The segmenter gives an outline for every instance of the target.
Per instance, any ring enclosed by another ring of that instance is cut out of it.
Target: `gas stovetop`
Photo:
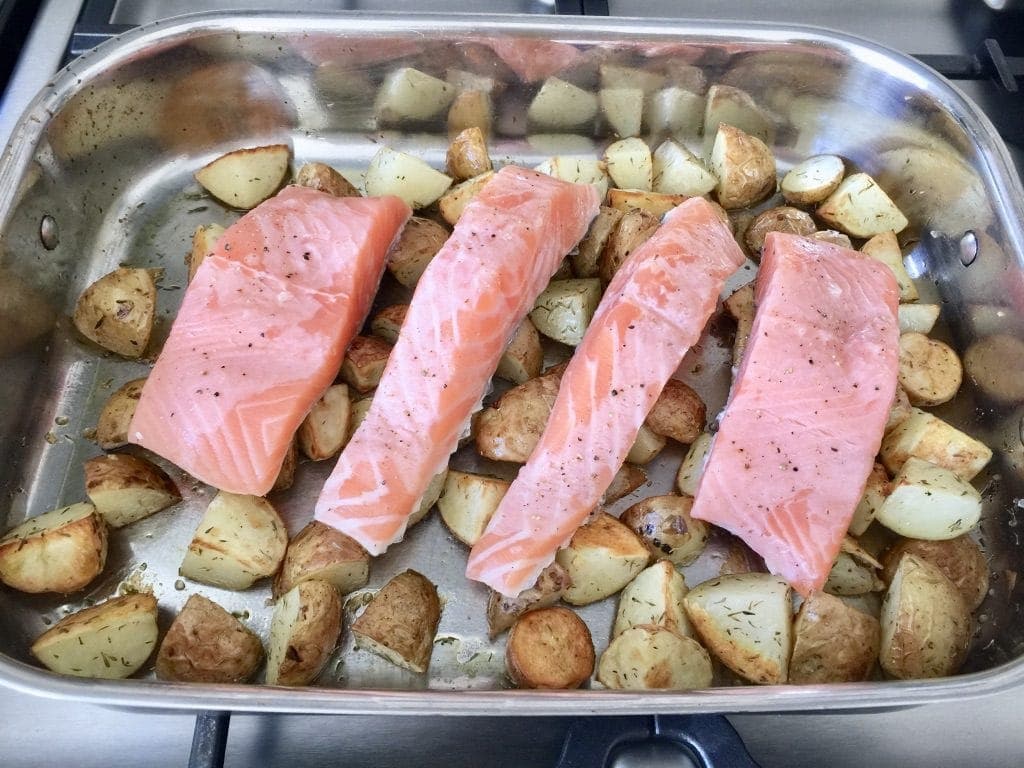
[[[0,691],[0,766],[50,765],[63,758],[78,766],[181,766],[192,748],[193,765],[261,766],[421,766],[558,766],[567,740],[593,744],[613,728],[635,728],[638,739],[607,762],[619,768],[698,765],[696,760],[674,745],[641,737],[653,728],[671,728],[675,720],[567,718],[402,718],[235,714],[226,732],[223,717],[205,718],[194,742],[194,715],[129,712],[41,699],[11,691]],[[860,0],[854,4],[804,0],[417,0],[416,11],[569,14],[754,20],[815,25],[860,35],[916,56],[951,79],[989,115],[1024,171],[1024,12],[996,13],[977,0]],[[761,766],[850,766],[868,764],[915,766],[1020,764],[1024,749],[1024,733],[1015,723],[1021,692],[1013,691],[995,697],[894,711],[832,714],[738,715],[727,718]],[[109,37],[139,24],[197,10],[399,10],[407,5],[399,0],[53,0],[19,4],[40,6],[36,22],[0,107],[0,146],[23,108],[60,65]]]

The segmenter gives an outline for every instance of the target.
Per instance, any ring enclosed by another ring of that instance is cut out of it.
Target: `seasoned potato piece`
[[[366,551],[353,539],[330,526],[315,520],[309,523],[289,542],[281,567],[273,581],[273,596],[277,598],[289,591],[298,583],[314,579],[332,584],[341,596],[364,587],[368,581],[370,558]]]
[[[647,474],[643,469],[627,462],[622,465],[616,473],[602,497],[601,504],[605,505],[610,504],[631,493],[647,482]]]
[[[404,67],[392,71],[385,79],[378,92],[375,104],[375,113],[380,121],[385,124],[396,124],[425,121],[437,116],[449,105],[456,95],[456,89],[453,85],[411,67]]]
[[[608,204],[612,207],[627,212],[633,209],[639,209],[659,219],[666,213],[679,205],[687,199],[687,195],[671,194],[629,189],[617,189],[613,188],[608,191]]]
[[[967,533],[948,540],[931,541],[915,539],[900,539],[882,555],[883,566],[882,577],[885,582],[891,583],[902,556],[909,553],[935,566],[957,587],[968,609],[973,612],[982,604],[989,590],[990,576],[987,560],[978,545]]]
[[[527,116],[530,124],[539,128],[570,132],[591,122],[597,114],[598,100],[594,94],[555,77],[549,77],[544,83],[529,105]]]
[[[435,221],[413,216],[407,223],[398,241],[389,253],[387,268],[399,283],[408,288],[413,288],[432,259],[448,239],[450,233],[444,226]]]
[[[687,496],[669,495],[648,497],[628,508],[619,520],[639,536],[653,557],[664,557],[676,565],[686,565],[694,561],[705,548],[710,534],[707,524],[690,516],[694,498]]]
[[[763,573],[767,571],[763,559],[748,546],[740,538],[730,535],[726,539],[725,557],[719,565],[718,576],[726,576],[738,574]]]
[[[684,444],[691,444],[704,429],[706,417],[706,407],[700,397],[691,387],[676,379],[669,379],[648,415],[645,423],[654,432]]]
[[[54,592],[65,594],[82,589],[100,574],[105,564],[107,552],[107,525],[91,503],[77,503],[30,518],[7,532],[0,539],[0,580],[8,586],[23,592],[34,593]]]
[[[348,429],[348,434],[346,438],[346,443],[349,441],[365,417],[372,403],[372,396],[368,396],[351,403],[350,414]]]
[[[779,206],[765,211],[754,218],[746,230],[744,237],[744,241],[752,254],[756,256],[760,255],[766,235],[770,232],[781,232],[805,236],[809,235],[817,230],[817,226],[809,214],[796,208],[785,206]]]
[[[464,181],[481,175],[493,169],[486,142],[486,138],[482,130],[478,127],[470,127],[463,130],[451,140],[447,152],[446,165],[448,173],[457,181]]]
[[[650,191],[652,187],[653,177],[653,160],[651,150],[643,139],[636,138],[626,138],[612,143],[606,150],[604,158],[608,173],[617,188]]]
[[[203,260],[215,250],[216,242],[226,230],[223,226],[214,223],[198,226],[194,232],[191,249],[185,260],[188,271],[187,281],[191,282]]]
[[[899,287],[901,302],[913,302],[919,298],[919,293],[912,279],[904,267],[903,256],[896,235],[893,231],[885,231],[871,237],[861,248],[861,252],[885,264],[891,269]]]
[[[964,358],[964,364],[971,379],[985,394],[1001,402],[1009,403],[1024,400],[1024,340],[1005,334],[996,334],[978,340],[967,349]]]
[[[792,613],[789,584],[776,576],[760,573],[747,573],[724,576],[702,583],[690,591],[683,601],[693,628],[705,646],[731,670],[752,682],[766,684],[783,683],[787,681],[792,629]]]
[[[347,441],[351,407],[348,388],[344,383],[331,386],[319,400],[315,403],[297,431],[297,442],[305,456],[314,461],[324,460],[338,454]]]
[[[819,155],[808,159],[798,164],[785,175],[780,186],[784,199],[794,205],[811,205],[819,203],[828,198],[840,184],[845,174],[845,165],[840,157],[833,155]]]
[[[607,242],[624,214],[621,210],[602,205],[599,212],[592,222],[587,234],[580,243],[576,252],[570,255],[573,273],[576,277],[583,278],[596,277],[599,273],[599,266],[601,254]]]
[[[939,304],[909,304],[903,303],[898,306],[898,320],[900,333],[917,332],[923,334],[927,334],[931,332],[938,318],[940,311]],[[1019,353],[1024,356],[1024,347]],[[1023,356],[1015,359],[1024,359]]]
[[[111,679],[127,678],[143,666],[154,650],[157,639],[157,600],[150,594],[138,593],[113,598],[65,617],[36,639],[31,647],[32,654],[48,668],[61,674],[92,678]]]
[[[794,646],[789,668],[789,682],[795,684],[808,684],[862,681],[868,679],[878,655],[880,643],[880,626],[878,620],[845,604],[842,600],[821,592],[816,592],[804,600],[794,622]]]
[[[371,333],[383,339],[388,343],[392,345],[396,342],[409,307],[409,304],[394,304],[383,308],[374,315],[371,322]]]
[[[346,179],[342,174],[332,167],[326,164],[318,162],[311,162],[301,165],[295,176],[295,185],[311,188],[338,197],[361,197],[359,190]]]
[[[686,455],[683,460],[677,473],[676,486],[680,493],[689,496],[694,496],[702,474],[706,458],[711,445],[711,433],[703,432],[693,440]]]
[[[934,565],[910,553],[906,553],[900,559],[883,602],[881,612],[881,646],[879,661],[884,671],[891,676],[903,679],[917,679],[947,676],[956,672],[966,658],[971,630],[971,622],[968,610],[956,586]]]
[[[360,336],[353,339],[347,351],[340,370],[340,377],[357,391],[364,394],[375,388],[379,382],[390,355],[391,346],[377,336]]]
[[[588,183],[593,185],[603,198],[608,190],[609,180],[605,163],[595,158],[580,158],[569,156],[555,156],[535,167],[537,171],[565,181],[576,183]]]
[[[913,408],[910,403],[906,393],[901,387],[897,386],[896,394],[884,430],[886,434],[909,418],[913,413]]]
[[[367,194],[371,196],[397,195],[414,209],[424,208],[437,200],[452,184],[452,178],[434,169],[421,159],[409,154],[395,151],[387,147],[382,147],[371,160],[365,176],[365,186]]]
[[[692,638],[678,635],[664,627],[652,626],[635,626],[615,637],[602,655],[598,667],[597,678],[606,688],[635,690],[658,689],[685,690],[707,688],[711,686],[713,677],[712,663],[706,650]]]
[[[127,445],[127,433],[146,380],[144,377],[126,382],[108,398],[101,411],[95,431],[96,440],[101,449],[110,450]]]
[[[932,339],[921,333],[910,332],[902,334],[899,341],[899,383],[913,406],[935,406],[949,401],[955,396],[962,382],[963,370],[956,352],[943,342]]]
[[[865,594],[875,591],[882,591],[885,587],[872,567],[859,561],[847,552],[840,552],[835,560],[823,589],[827,594],[845,596],[856,596]]]
[[[542,369],[544,353],[539,333],[533,322],[528,317],[523,320],[501,358],[495,374],[500,378],[519,384],[540,375]]]
[[[868,238],[890,231],[898,233],[907,227],[909,222],[875,180],[865,173],[857,173],[845,178],[827,199],[816,210],[816,215],[829,225],[853,237]]]
[[[272,487],[271,492],[281,491],[286,490],[293,485],[298,462],[298,450],[297,441],[293,438],[288,447],[278,474]]]
[[[449,134],[457,134],[467,129],[477,128],[486,136],[490,134],[494,113],[491,93],[479,90],[464,90],[457,95],[449,107],[447,118],[447,127]]]
[[[616,616],[611,635],[613,639],[628,629],[639,626],[653,626],[662,627],[680,636],[692,636],[692,630],[683,603],[687,590],[685,580],[669,560],[662,559],[638,574],[623,590],[620,596]]]
[[[676,136],[695,136],[700,132],[703,121],[706,101],[704,96],[688,88],[677,85],[672,85],[652,93],[645,106],[645,120],[650,130],[656,134],[668,134]]]
[[[889,431],[883,440],[880,453],[883,463],[890,473],[897,473],[909,457],[920,458],[947,469],[967,481],[972,480],[992,458],[992,450],[934,415],[912,407],[910,415]]]
[[[194,177],[199,184],[214,197],[233,208],[249,210],[273,195],[285,180],[291,157],[291,148],[285,143],[236,150],[220,156],[195,172]]]
[[[648,549],[632,530],[611,515],[600,513],[590,522],[580,527],[573,536],[569,544],[557,553],[556,559],[567,571],[572,582],[565,592],[563,599],[572,605],[583,605],[595,602],[619,591],[647,566],[650,556]]]
[[[488,171],[480,175],[460,183],[451,188],[442,196],[438,202],[439,211],[446,222],[453,225],[458,221],[467,205],[483,188],[494,176],[494,171]]]
[[[443,491],[449,470],[447,467],[432,478],[420,502],[418,509],[411,514],[408,519],[406,525],[406,530],[410,529],[419,522],[423,520],[438,501]]]
[[[81,334],[101,347],[127,358],[137,358],[143,355],[149,343],[156,309],[156,287],[152,271],[145,269],[119,267],[91,284],[79,298],[74,311],[74,324]]]
[[[603,88],[597,93],[602,115],[615,136],[626,138],[638,136],[641,130],[644,103],[645,97],[644,92],[641,88],[631,87],[618,87],[614,88]]]
[[[864,492],[848,527],[849,533],[855,536],[860,536],[865,532],[874,520],[878,511],[890,490],[889,478],[884,466],[875,462],[866,482]]]
[[[774,192],[776,183],[775,162],[771,150],[759,139],[731,125],[724,123],[718,126],[711,154],[711,168],[718,181],[716,193],[719,204],[728,210],[746,207],[760,201]]]
[[[508,489],[511,482],[497,478],[472,473],[450,470],[447,475],[443,491],[437,503],[443,521],[456,538],[465,544],[473,546],[482,534],[495,510]]]
[[[767,145],[771,145],[774,140],[775,130],[774,121],[754,100],[746,91],[731,86],[716,84],[708,89],[705,108],[703,132],[706,141],[714,136],[722,124],[733,126]]]
[[[490,591],[487,608],[489,635],[492,640],[513,625],[517,618],[528,611],[551,606],[558,602],[571,580],[566,570],[558,562],[553,562],[543,570],[534,586],[522,592],[514,598],[506,597],[495,591]]]
[[[660,144],[653,154],[653,190],[659,193],[690,196],[701,196],[710,193],[717,184],[717,180],[700,159],[683,146],[673,140],[669,139]]]
[[[640,428],[637,436],[627,455],[626,460],[631,463],[641,465],[647,464],[655,458],[666,445],[667,439],[653,431],[648,425],[644,424]]]
[[[530,318],[538,331],[549,338],[571,346],[577,346],[581,341],[601,299],[601,282],[596,278],[575,278],[571,279],[552,281],[538,297],[530,314]]]
[[[507,391],[491,406],[480,411],[473,420],[473,435],[477,451],[487,459],[525,463],[535,447],[546,425],[559,388],[561,372],[551,372],[527,381]]]
[[[187,578],[228,589],[245,590],[257,580],[275,573],[284,557],[287,545],[287,531],[273,506],[264,498],[234,494],[221,491],[210,502],[189,545],[179,572]]]
[[[809,236],[810,238],[833,244],[838,246],[852,249],[853,245],[849,237],[845,234],[831,229],[813,232]]]
[[[264,653],[260,638],[221,606],[201,595],[192,594],[175,619],[160,645],[155,666],[156,676],[162,680],[207,683],[235,683],[247,681],[254,675],[263,659]]]
[[[628,256],[653,235],[660,223],[656,216],[644,210],[633,208],[626,211],[607,239],[599,259],[599,276],[604,284],[608,284],[618,269]]]
[[[181,497],[171,478],[158,467],[146,460],[127,454],[110,454],[89,459],[84,465],[86,492],[95,509],[111,527],[118,528],[144,518],[180,501]]]
[[[417,673],[427,672],[441,609],[436,587],[423,575],[413,570],[406,570],[393,578],[376,593],[362,614],[353,623],[352,630],[357,648],[367,649],[404,668]]]
[[[911,455],[903,464],[892,483],[892,489],[877,512],[876,519],[892,531],[908,537],[931,540],[951,539],[973,528],[979,521],[982,509],[981,496],[973,486],[950,470]]]
[[[271,621],[269,651],[267,659],[266,683],[270,685],[300,686],[308,684],[317,677],[332,654],[341,631],[342,604],[338,593],[330,583],[317,580],[307,580],[299,583],[279,598],[275,605]]]
[[[576,689],[592,675],[594,667],[595,652],[588,627],[575,613],[565,607],[548,607],[529,611],[519,617],[511,629],[506,646],[506,666],[511,682],[521,688],[546,689]]]
[[[755,310],[753,282],[751,282],[734,291],[724,302],[724,306],[729,313],[737,322],[737,328],[733,346],[733,366],[737,367],[741,360],[752,329]]]

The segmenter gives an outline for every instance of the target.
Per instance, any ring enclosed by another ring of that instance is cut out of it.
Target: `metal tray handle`
[[[188,764],[188,768],[223,768],[230,718],[230,712],[202,712],[197,715],[193,738]]]

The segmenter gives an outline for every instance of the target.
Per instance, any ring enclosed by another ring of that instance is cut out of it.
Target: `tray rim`
[[[611,17],[556,17],[503,14],[466,15],[351,12],[315,13],[214,11],[185,15],[140,26],[100,44],[60,70],[22,113],[0,158],[0,230],[7,224],[17,192],[18,183],[49,120],[64,102],[93,77],[148,48],[184,41],[193,35],[223,30],[284,34],[314,29],[318,32],[464,35],[501,33],[543,37],[613,36],[677,39],[681,37],[786,44],[798,42],[873,58],[872,66],[888,65],[887,74],[917,84],[957,117],[971,139],[998,194],[990,203],[1019,259],[1024,257],[1024,190],[1003,141],[986,115],[954,85],[924,64],[903,53],[855,35],[808,25],[750,22]],[[871,709],[909,706],[995,694],[1024,683],[1024,656],[983,671],[940,679],[795,686],[737,686],[694,691],[650,691],[400,690],[186,684],[133,679],[113,681],[65,677],[12,658],[0,650],[0,685],[29,694],[109,706],[152,710],[195,711],[218,709],[233,711],[326,714],[527,716],[721,712],[725,713]]]

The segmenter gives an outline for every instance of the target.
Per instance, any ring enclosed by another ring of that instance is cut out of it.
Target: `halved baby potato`
[[[807,159],[795,166],[784,176],[780,186],[783,196],[787,202],[796,205],[811,205],[819,203],[828,198],[841,182],[845,174],[845,165],[840,157],[833,155],[819,155]]]
[[[507,391],[492,405],[480,411],[473,420],[472,432],[477,450],[482,456],[493,460],[525,463],[536,446],[545,428],[560,385],[561,371],[553,371],[529,380]]]
[[[990,448],[932,414],[912,407],[909,415],[888,431],[882,442],[880,454],[882,461],[890,473],[897,473],[909,457],[916,457],[948,469],[966,481],[972,480],[991,459],[993,454]]]
[[[388,270],[401,285],[413,289],[429,263],[447,240],[450,233],[442,224],[432,220],[413,216],[409,219],[398,240],[389,253],[387,266]]]
[[[590,522],[580,527],[573,536],[568,545],[557,553],[556,560],[567,570],[572,582],[565,592],[563,600],[574,605],[585,605],[602,599],[619,591],[647,566],[651,556],[647,548],[631,529],[607,513],[600,513]]]
[[[876,519],[892,531],[916,539],[937,540],[952,539],[973,528],[979,521],[982,509],[981,495],[969,482],[959,477],[951,470],[912,456],[905,461],[892,483],[892,489],[877,512]]]
[[[360,191],[338,171],[325,163],[315,162],[309,162],[302,165],[295,175],[294,183],[298,186],[314,189],[336,197],[361,197]]]
[[[533,587],[525,590],[515,597],[506,597],[495,591],[490,591],[487,608],[487,615],[489,635],[492,640],[513,625],[518,617],[530,610],[549,607],[558,602],[571,582],[568,572],[557,562],[553,562],[542,571]]]
[[[663,627],[640,625],[626,630],[614,638],[602,655],[598,667],[597,678],[606,688],[636,690],[660,689],[683,690],[710,688],[713,678],[713,667],[707,651],[692,638],[679,635]]]
[[[957,353],[946,344],[938,340],[932,339],[922,333],[910,332],[901,334],[899,341],[899,362],[898,379],[911,404],[917,406],[935,406],[950,401],[959,390],[963,377],[963,368]]]
[[[344,384],[336,384],[329,387],[322,397],[315,403],[301,424],[296,434],[297,443],[305,456],[311,460],[318,461],[329,458],[339,453],[347,442],[351,403],[348,387]]]
[[[479,127],[474,126],[465,129],[452,139],[447,150],[446,167],[449,174],[457,181],[465,181],[494,170],[489,154],[485,135]]]
[[[758,202],[774,192],[776,184],[775,160],[771,150],[762,140],[726,123],[718,125],[711,154],[711,170],[719,181],[715,189],[719,205],[728,210],[743,208]]]
[[[817,225],[809,214],[799,209],[787,206],[778,206],[762,212],[753,219],[747,228],[744,235],[744,241],[750,251],[755,257],[759,257],[766,237],[769,232],[780,232],[804,236],[808,236],[817,230]]]
[[[339,375],[344,381],[359,392],[364,394],[374,389],[378,384],[386,366],[392,346],[377,336],[365,336],[359,335],[353,339],[345,355]]]
[[[99,446],[106,450],[122,447],[128,443],[128,430],[143,389],[146,379],[138,378],[127,382],[117,389],[106,401],[100,413],[95,431],[96,440]]]
[[[620,521],[636,534],[654,557],[665,557],[675,565],[689,565],[704,551],[711,531],[707,524],[691,517],[690,513],[693,503],[693,497],[670,495],[651,496],[631,506],[622,514]]]
[[[611,635],[612,639],[629,629],[639,626],[655,626],[662,627],[680,636],[692,636],[692,630],[684,606],[684,598],[688,591],[684,578],[670,561],[663,559],[642,571],[622,590]]]
[[[653,183],[653,160],[651,150],[642,138],[626,138],[612,143],[605,151],[604,159],[608,173],[617,188],[650,191]]]
[[[655,433],[672,439],[685,445],[692,443],[701,433],[704,428],[706,419],[706,406],[698,394],[684,382],[673,378],[667,382],[644,422]]]
[[[530,318],[526,317],[520,325],[501,358],[496,371],[498,377],[516,384],[520,384],[541,374],[543,364],[544,352],[537,328]]]
[[[438,201],[438,209],[443,219],[450,225],[455,225],[461,216],[464,210],[469,203],[486,185],[494,176],[494,171],[486,171],[481,174],[457,184],[449,189]]]
[[[914,302],[920,297],[917,288],[905,267],[901,248],[894,232],[890,230],[874,235],[861,247],[861,252],[887,265],[893,273],[899,287],[901,302]]]
[[[270,685],[300,686],[308,684],[317,677],[332,654],[341,631],[342,617],[342,606],[337,590],[329,583],[315,579],[300,582],[278,599],[275,605],[271,621],[266,681]]]
[[[187,281],[191,282],[203,260],[215,250],[216,242],[226,230],[222,225],[211,223],[197,227],[193,235],[191,250],[185,259],[188,270]]]
[[[826,200],[816,210],[817,216],[830,226],[853,237],[868,238],[889,231],[899,233],[908,226],[908,220],[873,178],[865,173],[857,173],[845,178]]]
[[[908,538],[899,540],[882,555],[883,570],[882,577],[887,583],[891,583],[901,558],[908,553],[934,565],[956,586],[970,611],[976,610],[988,594],[990,579],[988,563],[978,544],[967,533],[951,539],[932,541]]]
[[[826,594],[842,596],[857,596],[884,590],[885,585],[878,577],[874,568],[870,565],[859,560],[847,552],[839,552],[833,564],[823,589]]]
[[[370,557],[366,551],[353,539],[330,526],[315,520],[305,526],[288,544],[282,564],[273,581],[273,597],[279,597],[303,581],[319,580],[330,584],[343,596],[365,586],[369,576]]]
[[[878,655],[880,644],[880,625],[877,619],[848,605],[838,598],[822,592],[815,592],[803,601],[794,623],[794,644],[789,666],[788,682],[795,684],[810,684],[863,681],[869,677]]]
[[[595,651],[588,627],[575,613],[566,608],[557,606],[531,610],[519,617],[511,629],[506,646],[506,666],[510,678],[517,687],[537,689],[576,689],[591,676],[594,668]]]
[[[414,209],[424,208],[434,202],[444,194],[453,182],[452,178],[434,169],[420,158],[382,146],[371,160],[365,174],[365,186],[367,194],[371,196],[396,195]]]
[[[109,454],[87,460],[84,465],[86,493],[98,512],[111,527],[118,528],[149,516],[180,501],[181,496],[170,477],[161,469],[147,460],[127,454]]]
[[[282,184],[288,171],[292,149],[285,143],[236,150],[220,156],[195,172],[194,177],[204,189],[220,201],[237,209],[248,210],[272,196]]]
[[[437,502],[441,518],[455,537],[467,546],[473,546],[483,533],[495,510],[508,489],[510,482],[502,479],[462,471],[450,470],[447,475],[443,490]]]
[[[616,473],[603,495],[600,504],[605,505],[611,504],[633,492],[647,482],[647,473],[640,467],[625,462]]]
[[[254,675],[264,657],[263,647],[259,637],[234,616],[218,604],[199,594],[192,594],[168,630],[159,647],[155,668],[157,679],[186,682],[215,683],[235,683],[247,681]]]
[[[652,462],[664,448],[667,443],[667,439],[653,430],[646,424],[642,424],[636,438],[627,455],[626,461],[633,464],[642,465]]]
[[[702,196],[711,192],[717,184],[717,180],[700,159],[683,146],[672,139],[668,139],[661,143],[653,154],[653,191],[660,193],[690,196]]]
[[[434,638],[440,618],[441,607],[436,588],[425,576],[413,570],[406,570],[393,578],[375,594],[363,613],[353,622],[352,629],[356,647],[369,650],[399,666],[417,673],[426,673],[432,651]]]
[[[143,355],[150,340],[156,309],[156,286],[151,269],[120,267],[90,284],[79,298],[74,311],[74,325],[82,335],[105,349],[127,358],[137,358]]]
[[[694,496],[704,468],[704,464],[711,445],[712,437],[710,433],[704,432],[693,440],[681,464],[676,476],[676,486],[679,493],[689,496]]]
[[[596,278],[573,278],[562,280],[552,280],[538,297],[529,316],[537,330],[546,337],[571,346],[576,346],[581,342],[585,333],[601,299],[601,282]]]

